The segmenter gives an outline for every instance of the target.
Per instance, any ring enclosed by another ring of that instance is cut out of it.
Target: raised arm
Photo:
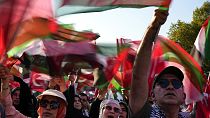
[[[165,11],[157,9],[155,12],[154,18],[153,18],[151,23],[148,27],[146,31],[142,40],[142,42],[137,51],[136,59],[135,60],[133,70],[133,76],[131,86],[130,96],[129,100],[129,104],[131,108],[132,113],[135,114],[139,111],[141,110],[141,109],[147,101],[148,95],[148,88],[149,90],[148,83],[148,79],[150,67],[151,56],[153,43],[157,35],[162,24],[164,24],[166,20],[168,15],[168,11]]]
[[[9,81],[13,79],[13,75],[11,74],[10,73],[8,69],[9,68],[4,67],[0,65],[0,75],[2,84],[1,87],[1,101],[3,105],[3,106],[5,109],[6,117],[9,118],[28,118],[22,114],[18,111],[16,110],[12,103],[12,100],[10,92]]]

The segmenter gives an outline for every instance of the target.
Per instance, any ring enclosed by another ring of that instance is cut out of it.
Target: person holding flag
[[[153,44],[156,38],[160,28],[162,24],[164,24],[167,18],[168,14],[168,10],[156,9],[154,17],[145,34],[142,40],[142,42],[137,51],[136,59],[135,60],[133,70],[133,76],[131,84],[131,90],[130,94],[129,103],[131,110],[133,118],[148,118],[146,117],[155,118],[187,118],[191,115],[187,112],[181,112],[180,107],[184,102],[186,96],[184,92],[182,80],[184,79],[184,75],[182,71],[178,68],[174,66],[169,66],[163,69],[160,73],[156,74],[154,78],[151,94],[153,103],[152,105],[148,102],[149,92],[149,87],[147,78],[149,78],[149,74],[151,61],[151,56],[152,52]]]
[[[51,89],[47,89],[49,90],[46,90],[41,94],[37,96],[38,101],[39,103],[37,112],[39,118],[64,118],[66,114],[66,109],[68,104],[66,98],[63,93],[57,90]],[[2,87],[1,96],[1,103],[2,103],[4,108],[5,108],[6,117],[9,118],[27,118],[27,116],[23,115],[23,114],[16,110],[12,103],[12,100],[10,92],[9,81],[13,79],[13,75],[10,73],[6,67],[0,66],[0,75],[2,84],[1,89]]]

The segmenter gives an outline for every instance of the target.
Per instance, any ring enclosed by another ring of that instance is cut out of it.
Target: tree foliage
[[[200,8],[196,8],[193,13],[192,21],[189,23],[183,22],[185,21],[178,20],[177,23],[173,24],[171,24],[168,34],[168,36],[170,39],[175,41],[179,43],[186,51],[190,53],[191,50],[193,46],[194,42],[195,41],[199,31],[201,27],[204,22],[210,15],[210,2],[206,1],[208,2],[204,2],[204,3]]]

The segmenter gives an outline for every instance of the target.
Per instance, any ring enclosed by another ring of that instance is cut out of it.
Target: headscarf
[[[116,104],[120,110],[121,108],[118,101],[113,99],[106,99],[102,101],[100,105],[99,118],[102,118],[103,112],[104,105],[105,106],[109,104]]]

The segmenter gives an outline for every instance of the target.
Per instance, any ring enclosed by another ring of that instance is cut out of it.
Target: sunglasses
[[[48,105],[50,105],[50,109],[57,109],[59,107],[60,103],[57,101],[52,101],[44,100],[40,100],[39,105],[44,108],[47,108]]]
[[[156,83],[162,87],[160,88],[167,88],[169,86],[170,82],[174,88],[177,89],[181,88],[183,85],[181,81],[176,79],[169,80],[167,79],[161,79]]]
[[[113,109],[115,113],[120,113],[120,109],[115,107],[113,108],[110,106],[105,106],[104,108],[110,111]]]

